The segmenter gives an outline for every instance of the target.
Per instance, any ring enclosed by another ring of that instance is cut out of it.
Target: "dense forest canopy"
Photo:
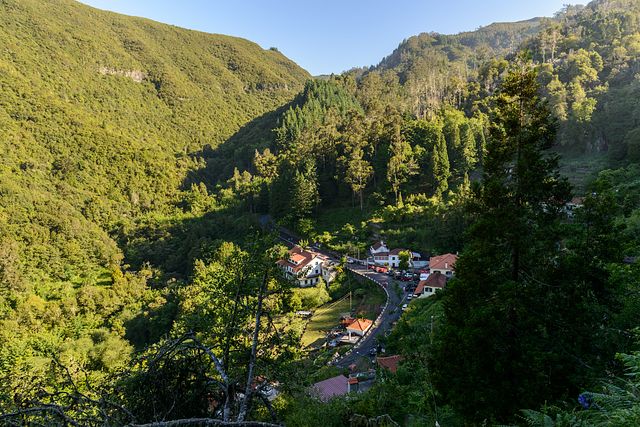
[[[377,65],[316,79],[278,52],[238,38],[202,33],[93,9],[71,0],[0,0],[0,209],[0,424],[118,425],[204,418],[220,423],[261,421],[268,425],[472,425],[504,423],[577,426],[608,423],[604,410],[621,426],[637,422],[637,347],[640,222],[640,2],[633,0],[596,0],[585,6],[566,6],[553,17],[491,25],[455,35],[424,33],[407,39]],[[456,277],[432,297],[412,302],[380,345],[402,359],[395,373],[380,371],[371,391],[321,402],[307,394],[310,384],[348,371],[331,364],[335,350],[303,344],[311,322],[297,314],[355,301],[360,314],[374,320],[385,292],[404,292],[400,287],[383,290],[358,281],[344,259],[335,261],[333,282],[302,289],[283,279],[274,262],[287,256],[274,230],[280,228],[332,253],[357,257],[380,239],[399,249],[405,266],[412,249],[426,256],[459,252]],[[277,383],[280,396],[270,401],[265,393]]]
[[[164,300],[147,285],[163,254],[157,247],[152,259],[145,251],[148,223],[170,228],[215,202],[205,190],[191,189],[190,175],[204,167],[201,152],[218,147],[249,121],[284,104],[295,96],[310,75],[277,51],[263,49],[249,41],[226,36],[206,34],[92,9],[72,0],[40,1],[1,1],[0,6],[0,149],[0,258],[1,375],[3,387],[12,388],[47,370],[46,358],[54,354],[71,368],[80,367],[96,372],[114,369],[129,359],[132,342],[144,342],[150,331],[146,326],[137,332],[126,326],[142,313],[145,305],[160,306]],[[177,260],[170,269],[187,271]],[[217,226],[232,229],[217,220]]]

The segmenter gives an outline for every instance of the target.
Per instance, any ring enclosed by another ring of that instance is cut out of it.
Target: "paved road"
[[[368,356],[373,348],[377,347],[377,338],[391,329],[393,322],[397,321],[402,314],[401,305],[406,302],[406,294],[404,291],[399,293],[394,289],[393,280],[387,274],[379,273],[369,270],[365,266],[357,264],[347,264],[348,269],[386,285],[389,297],[389,301],[384,312],[383,312],[380,324],[365,337],[356,350],[352,352],[347,356],[337,361],[336,366],[343,367],[347,367],[363,356]],[[284,242],[292,246],[298,244],[299,240],[298,236],[282,227],[278,227],[274,224],[270,217],[265,215],[261,219],[262,224],[277,229],[280,239]],[[316,251],[338,262],[339,254],[315,248]],[[372,286],[378,286],[375,282],[367,281]]]
[[[385,334],[392,326],[393,322],[397,321],[401,315],[401,306],[406,300],[406,294],[402,291],[399,295],[394,288],[393,281],[388,275],[374,272],[361,265],[349,264],[349,269],[355,272],[363,274],[381,283],[386,284],[389,296],[389,303],[383,313],[379,326],[366,336],[357,349],[336,363],[336,366],[345,368],[355,362],[361,357],[368,356],[371,350],[377,347],[377,338]],[[379,286],[373,282],[368,282],[373,286]]]

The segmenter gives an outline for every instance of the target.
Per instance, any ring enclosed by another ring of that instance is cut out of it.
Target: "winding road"
[[[349,264],[348,267],[353,272],[370,280],[371,286],[378,286],[375,282],[381,283],[387,288],[389,299],[385,309],[381,316],[379,325],[368,334],[362,341],[357,344],[357,348],[344,357],[335,362],[335,366],[341,367],[345,368],[354,363],[361,357],[369,355],[371,350],[377,347],[378,343],[377,338],[383,335],[392,328],[393,323],[398,320],[402,313],[401,306],[406,299],[406,294],[396,292],[393,281],[388,275],[368,270],[366,266],[355,264]]]
[[[406,300],[407,294],[403,291],[397,293],[393,280],[387,274],[375,272],[360,264],[347,264],[347,268],[355,274],[364,278],[370,282],[371,286],[379,286],[378,283],[387,289],[388,301],[382,314],[381,315],[379,324],[366,335],[356,346],[350,353],[334,362],[335,367],[336,366],[345,368],[357,361],[360,357],[369,356],[371,350],[377,347],[378,343],[377,338],[383,335],[392,328],[393,323],[399,319],[402,313],[401,306]],[[267,226],[271,223],[271,228],[277,228],[280,240],[290,245],[298,244],[299,239],[295,234],[284,228],[275,225],[269,216],[263,216],[260,222]],[[338,254],[314,247],[314,250],[337,262]]]

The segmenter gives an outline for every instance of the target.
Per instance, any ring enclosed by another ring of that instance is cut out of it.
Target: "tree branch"
[[[194,418],[190,419],[185,419],[157,422],[145,424],[130,424],[126,427],[170,427],[193,426],[201,427],[205,426],[226,427],[284,427],[280,424],[276,424],[264,422],[246,421],[225,421],[217,419],[205,418]]]

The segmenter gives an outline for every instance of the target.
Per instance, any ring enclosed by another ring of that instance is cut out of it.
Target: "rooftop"
[[[449,253],[443,255],[431,257],[429,261],[429,268],[433,270],[434,269],[449,269],[453,270],[458,257],[454,254]]]
[[[391,255],[399,255],[400,253],[406,251],[411,252],[406,249],[401,248],[397,248],[392,250],[388,253]]]
[[[377,362],[379,366],[390,371],[391,372],[396,374],[399,362],[403,360],[402,356],[398,355],[383,357],[377,357]]]
[[[422,294],[425,287],[428,287],[442,289],[446,286],[447,279],[446,276],[437,271],[438,272],[431,273],[428,278],[419,282],[417,288],[416,286],[415,294]]]
[[[374,323],[370,320],[366,319],[358,319],[353,322],[347,326],[347,329],[355,330],[364,332],[368,330],[372,325]]]
[[[327,259],[326,257],[318,253],[312,251],[306,250],[301,247],[296,245],[289,252],[288,259],[284,259],[277,262],[277,264],[283,267],[291,267],[292,271],[296,273],[301,270],[315,258],[320,258],[326,261]],[[293,263],[289,261],[295,261]]]
[[[333,397],[342,395],[347,394],[348,388],[347,377],[343,375],[338,376],[321,381],[312,385],[312,392],[317,395],[318,398],[323,401],[328,401]]]
[[[371,246],[374,250],[377,250],[386,245],[384,243],[383,241],[379,241],[375,243]]]

